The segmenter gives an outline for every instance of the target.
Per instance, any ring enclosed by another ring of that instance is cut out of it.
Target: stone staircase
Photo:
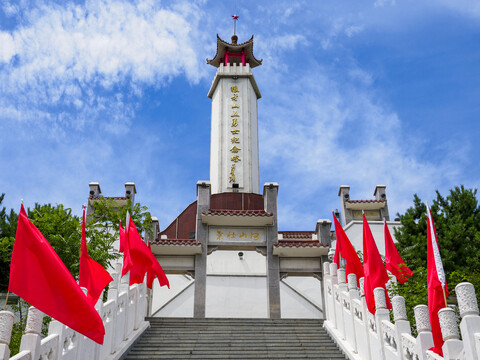
[[[203,319],[185,318],[147,318],[151,326],[128,353],[126,359],[136,360],[143,359],[259,359],[345,359],[345,357],[322,327],[324,321],[313,319],[229,319],[207,318]]]

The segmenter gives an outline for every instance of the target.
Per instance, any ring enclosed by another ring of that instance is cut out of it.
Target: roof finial
[[[235,6],[235,14],[233,15],[232,16],[234,23],[234,35],[232,37],[232,44],[237,44],[238,37],[236,35],[236,23],[239,17],[240,16],[236,15],[236,4]]]

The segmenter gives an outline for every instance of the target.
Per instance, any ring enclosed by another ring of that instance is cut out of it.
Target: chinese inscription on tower
[[[232,94],[231,101],[232,99],[231,108],[232,112],[230,116],[231,120],[231,124],[230,128],[231,136],[230,160],[231,163],[229,177],[229,183],[236,183],[237,181],[235,174],[236,168],[236,163],[241,162],[240,149],[240,129],[238,129],[240,120],[240,116],[238,112],[239,107],[238,103],[239,91],[237,85],[230,88]]]

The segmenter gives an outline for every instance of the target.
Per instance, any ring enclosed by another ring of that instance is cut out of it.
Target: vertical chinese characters
[[[232,154],[230,159],[232,163],[231,164],[229,178],[229,183],[236,183],[236,179],[235,175],[236,165],[241,159],[239,152],[242,149],[236,145],[240,145],[240,129],[238,129],[239,126],[240,116],[238,112],[239,106],[238,102],[239,93],[238,86],[236,85],[230,88],[232,94],[231,98],[232,102],[231,106],[232,112],[230,116],[231,120],[231,129],[230,131],[232,135],[231,140],[232,147],[229,149]]]

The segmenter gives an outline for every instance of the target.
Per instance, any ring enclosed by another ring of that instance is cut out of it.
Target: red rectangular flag
[[[129,217],[128,226],[126,233],[126,240],[124,246],[124,262],[122,270],[122,277],[130,270],[130,285],[143,282],[146,274],[150,272],[149,276],[147,276],[147,286],[150,285],[149,289],[153,284],[153,279],[157,276],[161,286],[167,285],[169,288],[169,282],[158,261],[144,242],[139,234],[137,229],[132,219]]]
[[[335,262],[339,268],[340,266],[340,257],[344,258],[346,262],[346,276],[351,273],[355,273],[357,277],[357,286],[358,286],[360,278],[364,276],[364,272],[362,264],[355,250],[337,219],[332,211],[334,223],[336,238],[336,249],[334,259],[334,264]]]
[[[86,296],[54,250],[45,238],[29,219],[22,204],[19,216],[15,241],[12,255],[8,290],[16,294],[41,311],[78,332],[88,337],[99,344],[103,344],[105,331],[102,320],[92,304],[88,302]]]
[[[374,289],[380,287],[385,289],[387,304],[387,308],[391,309],[392,308],[385,285],[389,280],[389,278],[376,244],[365,216],[363,213],[363,267],[365,276],[364,279],[364,292],[367,305],[369,311],[374,315],[376,309],[374,295]]]
[[[385,265],[386,269],[392,273],[402,285],[404,283],[408,280],[408,278],[414,274],[408,267],[401,257],[396,248],[387,225],[386,221],[384,221],[385,247]]]
[[[428,302],[429,314],[432,331],[434,346],[431,350],[443,356],[442,347],[444,343],[439,322],[438,311],[447,306],[446,302],[446,298],[448,295],[448,288],[446,283],[446,279],[440,254],[435,227],[429,206],[426,203],[427,213],[427,273],[428,295]]]
[[[85,231],[85,209],[83,210],[82,227],[81,250],[80,258],[79,277],[79,286],[87,288],[87,298],[92,305],[95,305],[99,298],[103,290],[113,279],[107,271],[98,263],[89,256],[87,246]]]

